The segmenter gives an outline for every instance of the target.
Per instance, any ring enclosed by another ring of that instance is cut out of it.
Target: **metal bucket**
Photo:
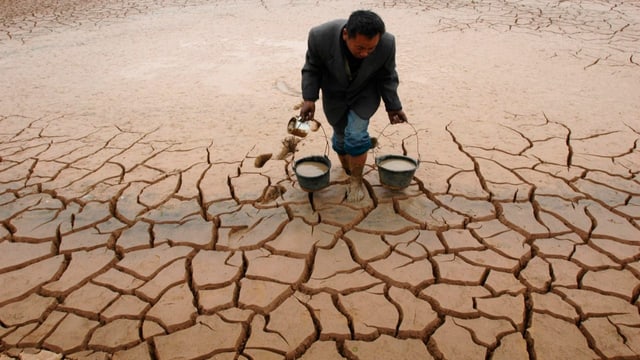
[[[329,185],[331,164],[330,159],[326,156],[310,156],[302,158],[294,162],[294,168],[293,166],[300,187],[305,191],[311,192],[325,188]]]
[[[375,162],[378,169],[379,178],[382,185],[391,189],[398,190],[406,188],[411,182],[419,163],[417,160],[406,156],[398,155],[384,155],[376,157]]]
[[[387,155],[377,156],[375,159],[375,163],[378,169],[379,179],[382,185],[387,188],[394,190],[400,190],[409,186],[420,163],[420,158],[418,140],[418,133],[414,126],[406,122],[412,128],[413,134],[416,138],[416,146],[418,154],[418,160],[412,158],[405,155]],[[382,135],[387,127],[388,125],[379,133]]]

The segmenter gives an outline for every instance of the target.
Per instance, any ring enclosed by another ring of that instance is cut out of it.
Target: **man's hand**
[[[300,115],[303,121],[313,120],[314,119],[315,109],[315,102],[313,101],[304,101],[300,109]]]
[[[391,124],[396,124],[403,123],[408,121],[406,114],[401,110],[396,110],[398,111],[388,111],[388,116]]]

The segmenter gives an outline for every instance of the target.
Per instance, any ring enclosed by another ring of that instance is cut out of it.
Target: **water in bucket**
[[[322,189],[329,185],[331,163],[327,156],[309,156],[296,161],[294,165],[294,170],[300,186],[303,190],[311,192]]]

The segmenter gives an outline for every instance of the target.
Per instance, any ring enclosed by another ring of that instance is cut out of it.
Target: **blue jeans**
[[[360,118],[354,111],[350,110],[347,116],[347,123],[345,127],[335,126],[333,128],[332,146],[335,152],[339,155],[346,155],[357,156],[362,154],[369,150],[371,146],[371,140],[368,131],[369,120]]]

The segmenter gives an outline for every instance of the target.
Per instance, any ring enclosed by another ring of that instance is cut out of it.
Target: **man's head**
[[[343,30],[342,36],[350,52],[357,58],[363,59],[373,52],[385,30],[385,25],[383,21],[378,15],[373,12],[365,10],[358,10],[351,14]]]

